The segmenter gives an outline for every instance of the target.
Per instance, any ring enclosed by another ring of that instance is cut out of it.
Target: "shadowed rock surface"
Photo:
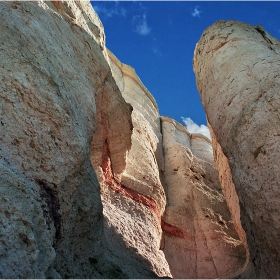
[[[264,278],[280,278],[280,272],[280,225],[279,221],[280,207],[279,169],[280,163],[280,131],[279,114],[280,102],[279,98],[280,78],[280,42],[265,31],[262,27],[234,21],[219,21],[206,29],[196,47],[194,61],[194,70],[196,74],[197,84],[212,132],[214,148],[214,153],[226,197],[236,228],[241,240],[245,241],[245,236],[239,221],[239,210],[242,225],[246,233],[249,252],[253,266],[251,277]],[[222,161],[227,162],[229,167],[227,172],[223,166]],[[232,176],[232,184],[226,184],[230,176]],[[239,199],[240,210],[235,206]]]
[[[171,276],[168,264],[163,253],[160,249],[160,242],[162,233],[160,219],[165,209],[166,199],[163,186],[161,182],[161,175],[163,168],[162,138],[160,128],[160,121],[156,103],[151,95],[141,82],[135,72],[130,66],[122,64],[111,52],[107,50],[113,75],[124,98],[123,103],[128,107],[127,100],[133,108],[130,118],[130,130],[126,132],[123,128],[127,124],[119,122],[115,125],[102,124],[103,136],[102,146],[97,146],[96,133],[92,145],[92,163],[97,173],[101,187],[101,194],[105,219],[104,230],[107,242],[112,252],[111,257],[126,271],[129,278],[152,278],[155,274],[161,276]],[[131,142],[127,147],[124,162],[120,162],[120,158],[116,156],[116,148],[125,136]],[[111,100],[107,100],[104,106],[108,106]],[[109,133],[112,137],[104,137]],[[116,108],[115,115],[120,110]],[[99,159],[95,156],[100,153]],[[114,135],[111,130],[115,131]],[[118,167],[122,166],[122,170]]]

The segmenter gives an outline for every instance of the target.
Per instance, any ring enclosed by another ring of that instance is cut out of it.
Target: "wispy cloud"
[[[137,15],[133,17],[133,23],[135,24],[135,28],[136,32],[140,35],[146,35],[150,33],[151,29],[148,25],[147,23],[146,14],[144,14],[141,16]]]
[[[120,6],[119,2],[115,1],[113,7],[109,7],[103,3],[104,4],[93,5],[93,7],[97,14],[104,14],[104,15],[106,19],[115,16],[125,17],[127,13],[126,9]]]
[[[157,56],[160,57],[162,56],[162,54],[160,46],[162,44],[158,43],[158,42],[156,38],[157,37],[153,37],[153,41],[152,48],[153,53]]]
[[[210,132],[208,127],[202,124],[203,125],[199,125],[194,122],[193,121],[192,119],[188,118],[181,117],[182,121],[186,124],[187,128],[190,133],[196,133],[201,134],[205,136],[210,139],[211,139]]]
[[[199,10],[199,6],[195,6],[195,8],[193,12],[192,11],[192,16],[195,17],[200,17],[200,14],[203,12]]]
[[[159,47],[155,46],[152,48],[153,53],[157,56],[162,56],[162,52],[160,51]]]

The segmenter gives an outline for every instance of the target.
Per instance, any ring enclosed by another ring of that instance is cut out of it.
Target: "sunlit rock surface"
[[[161,117],[162,123],[164,155],[165,159],[165,178],[167,186],[167,205],[165,213],[162,219],[162,225],[164,232],[162,247],[174,278],[229,278],[238,275],[243,268],[246,258],[245,249],[234,228],[228,208],[221,189],[217,171],[214,164],[212,152],[211,141],[204,136],[197,134],[189,134],[186,127],[167,117]]]
[[[228,179],[222,179],[223,186],[229,206],[240,237],[243,242],[245,238],[240,228],[238,209],[235,204],[239,199],[241,223],[246,233],[250,256],[255,272],[255,277],[262,278],[280,278],[280,272],[280,225],[279,221],[280,209],[280,190],[279,186],[280,176],[279,170],[280,162],[280,137],[279,113],[280,103],[279,96],[280,76],[280,56],[279,41],[266,32],[261,25],[257,26],[233,21],[219,21],[205,30],[196,47],[194,61],[194,70],[196,74],[197,84],[212,132],[215,146],[217,147],[215,152],[218,169],[222,161],[227,162],[231,172],[226,171],[227,175],[231,175],[233,183],[227,184]],[[225,170],[219,169],[221,179]]]

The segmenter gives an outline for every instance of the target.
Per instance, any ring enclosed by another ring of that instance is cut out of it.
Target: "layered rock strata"
[[[96,146],[96,134],[92,142],[92,162],[98,176],[101,186],[103,209],[105,220],[105,235],[115,261],[126,270],[129,278],[164,276],[171,276],[168,264],[160,247],[160,242],[162,233],[160,220],[165,208],[166,200],[161,177],[163,169],[162,138],[160,128],[160,121],[157,106],[155,100],[142,83],[133,69],[129,66],[121,63],[111,52],[107,50],[113,75],[124,99],[133,106],[131,117],[131,131],[126,135],[131,141],[131,147],[127,150],[125,164],[120,173],[116,169],[120,164],[117,157],[113,157],[115,153],[112,149],[115,145],[110,138],[103,138],[103,147]],[[125,135],[122,123],[113,128]],[[102,151],[102,157],[96,158],[95,150]],[[100,131],[111,130],[112,126],[106,128],[103,124]],[[116,141],[122,143],[121,138],[116,135]]]
[[[196,47],[194,61],[194,70],[196,74],[197,84],[212,132],[213,139],[216,149],[215,156],[217,165],[221,166],[223,161],[228,162],[230,173],[234,184],[227,184],[227,179],[222,181],[228,203],[240,238],[244,241],[244,233],[240,232],[239,210],[236,206],[237,199],[236,193],[239,199],[241,223],[246,233],[249,250],[256,277],[261,278],[280,278],[280,272],[280,233],[279,212],[280,207],[279,168],[280,164],[279,95],[280,78],[279,41],[266,32],[261,25],[257,26],[233,21],[218,21],[204,32]],[[220,169],[220,177],[223,177],[224,169]]]
[[[234,228],[229,211],[222,193],[217,171],[214,164],[211,143],[209,139],[201,135],[188,133],[186,127],[167,117],[161,117],[162,122],[163,142],[165,161],[165,175],[167,187],[167,205],[165,213],[162,219],[162,225],[164,233],[162,247],[174,278],[230,278],[238,275],[245,264],[245,249]]]

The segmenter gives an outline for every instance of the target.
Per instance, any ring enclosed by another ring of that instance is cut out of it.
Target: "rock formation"
[[[241,224],[246,233],[248,246],[248,266],[252,262],[251,276],[259,278],[280,278],[280,225],[279,221],[280,207],[279,168],[280,164],[279,93],[280,54],[279,41],[264,30],[261,25],[257,26],[233,21],[219,21],[206,29],[196,47],[194,61],[194,70],[196,74],[197,84],[212,132],[214,153],[224,191],[236,228],[241,240],[246,244],[245,235],[241,228]]]
[[[236,276],[241,272],[245,263],[245,249],[235,231],[228,208],[225,201],[213,159],[211,141],[204,136],[197,134],[189,134],[186,127],[169,118],[162,117],[163,144],[165,159],[165,175],[167,187],[167,207],[161,223],[164,231],[163,250],[170,267],[171,272],[174,278],[228,278]]]
[[[1,2],[0,24],[1,38],[0,68],[1,72],[1,135],[0,192],[1,207],[0,278],[43,278],[47,277],[80,278],[89,278],[116,277],[116,268],[105,255],[106,249],[103,239],[103,223],[102,208],[98,181],[90,161],[90,145],[94,132],[97,128],[100,109],[95,107],[105,99],[110,100],[110,104],[104,112],[104,121],[125,124],[122,131],[127,136],[131,131],[131,107],[125,103],[112,76],[104,46],[104,36],[102,24],[88,2],[43,2]],[[118,147],[120,166],[130,145],[130,137],[126,137]]]
[[[150,262],[155,260],[154,270],[157,275],[170,276],[177,278],[201,278],[232,277],[238,275],[244,266],[246,253],[243,245],[240,241],[233,226],[228,208],[221,190],[217,171],[214,165],[211,143],[206,137],[199,135],[191,135],[184,126],[169,118],[165,117],[159,118],[156,102],[148,91],[143,85],[132,68],[121,63],[112,53],[108,51],[114,76],[125,100],[131,104],[133,108],[132,118],[133,122],[132,146],[127,159],[127,168],[120,182],[125,182],[121,187],[133,189],[133,195],[128,196],[125,192],[119,190],[120,195],[114,192],[108,201],[108,194],[102,193],[104,212],[112,227],[118,228],[123,238],[125,237],[139,253],[148,256]],[[126,216],[127,220],[131,220],[131,225],[139,223],[139,217],[135,217],[135,212],[142,212],[143,225],[148,224],[148,231],[145,226],[140,230],[134,226],[133,231],[120,223],[121,217]],[[169,268],[164,270],[165,262],[154,253],[160,256],[159,245],[161,239],[160,245],[165,255]],[[116,202],[125,196],[129,198],[130,204]],[[143,240],[147,240],[152,250],[150,253],[143,245]],[[150,208],[150,212],[139,206],[144,200],[150,203],[143,203]],[[166,199],[164,189],[167,197],[167,206],[163,215],[165,203],[162,198]],[[162,238],[159,221],[162,214],[161,227],[164,232]],[[139,199],[139,195],[146,195],[145,199]],[[112,210],[112,205],[117,204],[117,209]],[[105,181],[105,190],[109,189]],[[109,240],[114,240],[114,236],[110,236]],[[147,220],[150,215],[151,224]],[[136,230],[138,237],[134,237]],[[151,185],[154,186],[151,193]]]
[[[105,47],[105,37],[102,25],[89,2],[70,1],[37,2],[0,2],[1,57],[0,62],[1,121],[0,144],[0,197],[1,203],[0,228],[0,277],[5,278],[93,278],[226,277],[237,276],[245,263],[245,250],[234,230],[213,162],[209,140],[202,136],[189,134],[186,128],[169,118],[160,118],[156,102],[131,67],[123,64]]]
[[[115,156],[117,143],[122,143],[122,137],[126,136],[122,127],[126,124],[110,125],[106,126],[102,124],[100,129],[103,136],[105,130],[119,132],[120,136],[115,133],[111,138],[103,138],[103,147],[97,146],[96,133],[92,142],[92,163],[97,173],[101,187],[103,210],[105,220],[104,229],[107,242],[112,252],[111,256],[126,272],[128,278],[150,278],[156,276],[171,276],[168,264],[160,247],[160,242],[162,233],[160,219],[165,209],[166,199],[161,179],[164,166],[162,148],[162,138],[160,128],[160,120],[155,100],[141,82],[133,69],[129,66],[121,63],[111,52],[107,50],[113,75],[125,100],[131,104],[133,108],[131,116],[131,131],[126,135],[132,143],[127,148],[127,153],[125,159],[125,164],[121,171],[119,159]],[[95,155],[102,152],[102,156],[97,159]],[[108,99],[106,104],[111,103]]]

